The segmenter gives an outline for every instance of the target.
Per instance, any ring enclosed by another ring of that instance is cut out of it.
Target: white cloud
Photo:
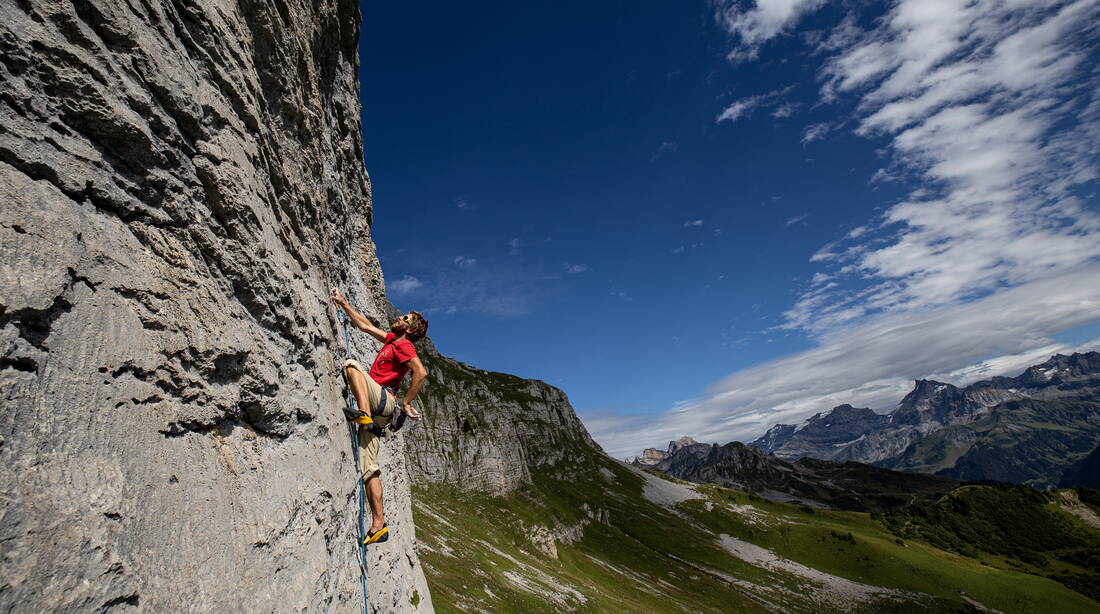
[[[908,196],[861,229],[818,251],[811,260],[834,268],[841,282],[827,293],[809,290],[788,313],[787,326],[820,335],[840,326],[858,326],[866,317],[881,313],[914,313],[967,301],[1004,288],[1051,276],[1100,258],[1100,216],[1072,191],[1100,176],[1095,148],[1100,136],[1100,79],[1085,58],[1096,51],[1098,38],[1090,27],[1100,16],[1100,4],[1092,0],[1035,3],[1002,1],[900,0],[868,31],[859,30],[849,18],[844,33],[818,45],[824,55],[822,98],[856,103],[859,134],[889,140],[890,165],[870,178],[874,183],[909,178],[916,184]]]
[[[511,238],[507,243],[509,250],[509,255],[520,255],[520,246],[521,242],[519,238]]]
[[[788,219],[785,224],[788,227],[799,223],[805,221],[809,216],[808,212],[807,214],[802,214]]]
[[[885,168],[878,168],[867,183],[874,185],[876,184],[892,182],[898,180],[899,178],[895,173]]]
[[[1014,374],[1054,353],[1100,349],[1100,340],[1075,346],[1054,342],[1050,335],[1095,321],[1100,315],[1100,265],[1091,265],[1053,278],[1036,281],[966,304],[946,307],[916,316],[880,316],[857,328],[823,338],[819,347],[737,372],[712,386],[700,397],[638,423],[637,417],[581,412],[587,428],[612,456],[633,455],[650,446],[660,446],[686,433],[701,441],[750,441],[777,422],[797,423],[816,412],[844,403],[887,410],[911,389],[914,378],[937,377],[959,385],[1000,374]]]
[[[459,198],[455,200],[455,204],[456,208],[464,210],[473,209],[474,207],[467,200]]]
[[[772,118],[780,119],[787,118],[793,115],[798,110],[798,105],[794,103],[786,102],[779,105],[771,114]]]
[[[758,107],[773,105],[793,90],[794,86],[789,86],[785,88],[737,100],[726,106],[716,118],[715,123],[726,121],[734,122],[749,115]],[[780,117],[789,112],[793,113],[794,105],[790,103],[781,103],[777,109],[772,113],[772,117]]]
[[[1076,192],[1100,178],[1100,73],[1091,61],[1099,49],[1100,2],[1089,0],[1026,2],[1022,0],[893,0],[882,17],[871,21],[850,16],[829,34],[815,36],[822,100],[837,104],[838,114],[854,108],[856,133],[885,144],[886,170],[876,178],[896,180],[910,192],[877,216],[819,249],[810,260],[822,268],[785,315],[784,327],[807,332],[818,344],[813,349],[734,373],[695,399],[637,425],[619,416],[599,415],[593,433],[611,454],[625,455],[688,433],[700,440],[752,439],[776,422],[794,422],[844,401],[886,410],[911,388],[911,379],[936,376],[959,384],[997,374],[1012,374],[1052,353],[1097,348],[1100,339],[1076,348],[1053,340],[1053,335],[1097,320],[1100,315],[1100,223],[1094,195],[1084,201]],[[822,2],[793,0],[719,1],[719,21],[736,39],[731,59],[753,58],[767,41],[786,32]],[[755,97],[734,102],[718,120],[743,118],[763,102]]]
[[[696,220],[689,220],[684,222],[682,227],[699,227],[703,225],[703,221],[701,218]]]
[[[468,268],[473,266],[477,263],[476,259],[467,257],[462,255],[459,255],[454,258],[454,263],[461,268]]]
[[[402,278],[390,283],[388,289],[392,291],[396,294],[410,294],[423,286],[423,282],[411,275],[404,275]]]
[[[715,5],[715,16],[719,24],[736,39],[736,45],[727,56],[731,61],[742,61],[755,58],[763,44],[791,27],[804,15],[824,5],[824,0],[754,0],[718,0]]]
[[[683,246],[680,246],[669,250],[671,254],[678,254],[682,253],[687,249]]]
[[[809,125],[804,129],[801,140],[802,145],[808,144],[823,139],[830,130],[831,128],[831,124],[826,122],[827,123],[817,123]]]
[[[567,274],[578,274],[587,271],[587,265],[583,264],[573,264],[565,263],[564,267]]]
[[[761,96],[754,96],[735,101],[727,106],[716,118],[716,123],[720,123],[727,120],[734,122],[745,116],[761,103]]]

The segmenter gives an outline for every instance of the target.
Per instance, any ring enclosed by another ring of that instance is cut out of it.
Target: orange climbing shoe
[[[374,422],[371,416],[364,414],[348,418],[352,423],[363,425],[372,425]]]
[[[364,540],[364,545],[368,545],[374,543],[378,543],[387,541],[389,536],[388,528],[385,523],[382,528],[374,532],[368,532],[367,536]]]
[[[371,415],[360,410],[352,405],[349,404],[344,407],[343,411],[347,420],[354,423],[368,425],[374,423]]]

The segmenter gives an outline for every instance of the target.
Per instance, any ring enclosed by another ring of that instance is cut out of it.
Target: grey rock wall
[[[300,612],[362,612],[358,559],[356,478],[337,368],[344,355],[326,289],[339,284],[353,302],[375,319],[386,319],[383,280],[370,238],[370,188],[362,163],[357,48],[360,15],[355,0],[286,1],[0,0],[0,448],[0,607],[1,611]],[[402,436],[384,445],[382,462],[392,540],[369,551],[370,600],[376,612],[431,611],[431,602],[414,546]],[[354,353],[367,356],[376,348],[357,334]]]

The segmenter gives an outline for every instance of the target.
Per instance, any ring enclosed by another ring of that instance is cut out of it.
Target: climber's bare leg
[[[345,371],[346,377],[357,404],[358,409],[364,413],[371,414],[371,407],[368,395],[366,377],[360,370],[352,366],[346,366]]]
[[[371,511],[372,521],[368,533],[372,533],[381,529],[385,521],[383,510],[383,495],[380,477],[380,472],[376,472],[365,480],[367,497]]]

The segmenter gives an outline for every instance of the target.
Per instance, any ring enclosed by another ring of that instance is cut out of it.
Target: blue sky
[[[427,313],[440,351],[476,366],[544,380],[564,389],[593,435],[613,455],[626,456],[684,434],[706,441],[750,440],[776,422],[792,423],[844,401],[888,411],[918,376],[962,383],[1017,370],[1052,353],[1100,346],[1100,216],[1096,188],[1100,106],[1094,1],[1033,3],[900,0],[890,3],[761,0],[744,2],[558,3],[365,4],[361,47],[363,127],[374,198],[374,234],[392,302]]]

